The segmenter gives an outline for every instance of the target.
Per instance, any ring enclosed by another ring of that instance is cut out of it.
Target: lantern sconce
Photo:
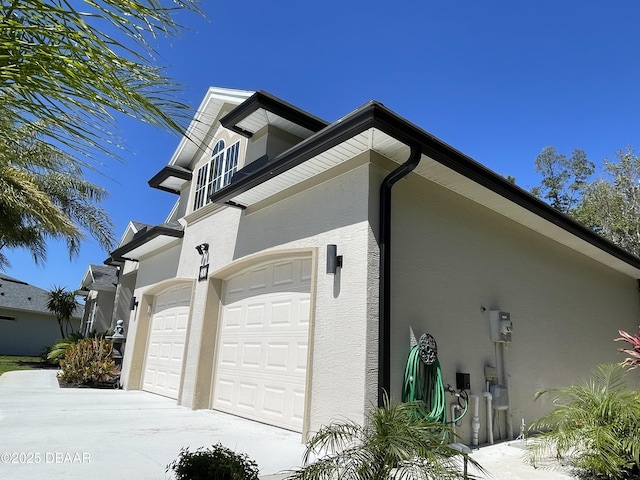
[[[337,246],[334,244],[328,244],[327,247],[327,254],[326,273],[334,275],[337,273],[337,268],[342,268],[343,264],[343,255],[337,255]]]
[[[207,243],[204,243],[200,244],[195,247],[199,255],[203,255],[204,253],[208,252],[209,246],[209,244]]]
[[[199,268],[198,281],[203,281],[208,278],[209,260],[209,243],[201,243],[195,247],[198,253],[201,257],[201,264]]]

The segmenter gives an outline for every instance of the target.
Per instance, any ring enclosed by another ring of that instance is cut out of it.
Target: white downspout
[[[492,424],[493,426],[492,407],[492,394],[487,390],[483,394],[486,399],[487,404],[487,424],[486,428],[487,432],[487,441],[490,445],[494,445],[493,431]]]
[[[451,419],[452,429],[454,440],[455,442],[456,434],[456,424],[455,420],[457,415],[456,414],[459,407],[458,407],[457,403],[452,403],[450,407],[451,409]]]
[[[511,400],[512,396],[511,394],[510,377],[508,369],[507,354],[507,343],[502,344],[502,357],[503,367],[502,367],[504,378],[506,388],[507,386],[508,400],[508,407],[505,413],[505,419],[507,434],[507,440],[514,440],[513,429],[513,415],[511,405]]]

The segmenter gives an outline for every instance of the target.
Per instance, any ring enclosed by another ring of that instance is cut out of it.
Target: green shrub
[[[322,427],[307,442],[302,467],[289,472],[285,480],[382,480],[399,479],[450,480],[468,478],[475,478],[464,474],[463,463],[464,458],[482,473],[487,473],[472,457],[463,457],[445,441],[451,431],[450,427],[439,421],[427,419],[424,402],[412,402],[399,404],[389,401],[386,396],[383,406],[373,408],[367,412],[364,426],[350,420],[334,422]]]
[[[60,361],[64,359],[67,351],[72,345],[76,344],[79,340],[85,337],[81,334],[76,332],[71,334],[69,337],[58,340],[54,344],[43,351],[41,355],[47,362],[57,365],[60,365]]]
[[[110,381],[118,375],[112,355],[112,344],[105,340],[96,338],[81,339],[67,349],[64,359],[59,362],[62,370],[60,377],[63,381],[70,383],[86,385],[93,385]]]
[[[594,371],[591,378],[582,383],[562,388],[546,390],[537,393],[536,398],[545,395],[551,395],[555,409],[532,423],[530,430],[541,432],[529,446],[530,458],[534,465],[541,456],[550,454],[568,459],[585,474],[596,478],[619,479],[626,478],[638,470],[640,450],[640,393],[629,389],[625,381],[626,372],[620,364],[599,365]]]
[[[176,480],[258,480],[258,468],[256,462],[248,458],[246,454],[236,453],[220,444],[216,444],[209,448],[202,447],[193,452],[186,447],[181,450],[178,458],[166,467],[166,472],[174,471]]]

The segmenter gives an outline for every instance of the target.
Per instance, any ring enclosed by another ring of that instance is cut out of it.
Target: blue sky
[[[317,2],[249,0],[242,2],[205,1],[203,7],[208,20],[182,11],[177,20],[190,29],[158,45],[158,64],[168,67],[167,74],[185,87],[179,98],[196,109],[209,86],[267,91],[326,120],[334,121],[370,100],[378,100],[401,115],[500,174],[514,176],[521,187],[529,189],[540,181],[534,170],[534,159],[546,145],[552,145],[564,154],[581,147],[596,164],[628,145],[640,149],[640,44],[639,40],[640,1],[634,0],[603,1],[575,0],[526,2],[499,0],[443,2],[421,1],[330,1]],[[126,140],[125,164],[106,159],[100,175],[89,172],[87,176],[111,192],[104,205],[116,225],[115,234],[119,240],[130,219],[155,225],[164,221],[177,197],[148,187],[147,181],[167,163],[178,144],[177,136],[122,118],[119,134]],[[63,245],[50,243],[47,262],[37,267],[28,253],[18,250],[5,252],[13,266],[4,273],[49,290],[54,284],[75,290],[90,263],[102,264],[108,255],[90,240],[83,245],[80,256],[70,261]]]

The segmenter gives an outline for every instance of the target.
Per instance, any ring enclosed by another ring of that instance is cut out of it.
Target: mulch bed
[[[72,382],[67,382],[59,378],[58,379],[58,383],[61,388],[81,388],[104,389],[120,389],[122,388],[119,383],[119,378],[114,379],[112,382],[101,382],[88,384],[84,384]]]

